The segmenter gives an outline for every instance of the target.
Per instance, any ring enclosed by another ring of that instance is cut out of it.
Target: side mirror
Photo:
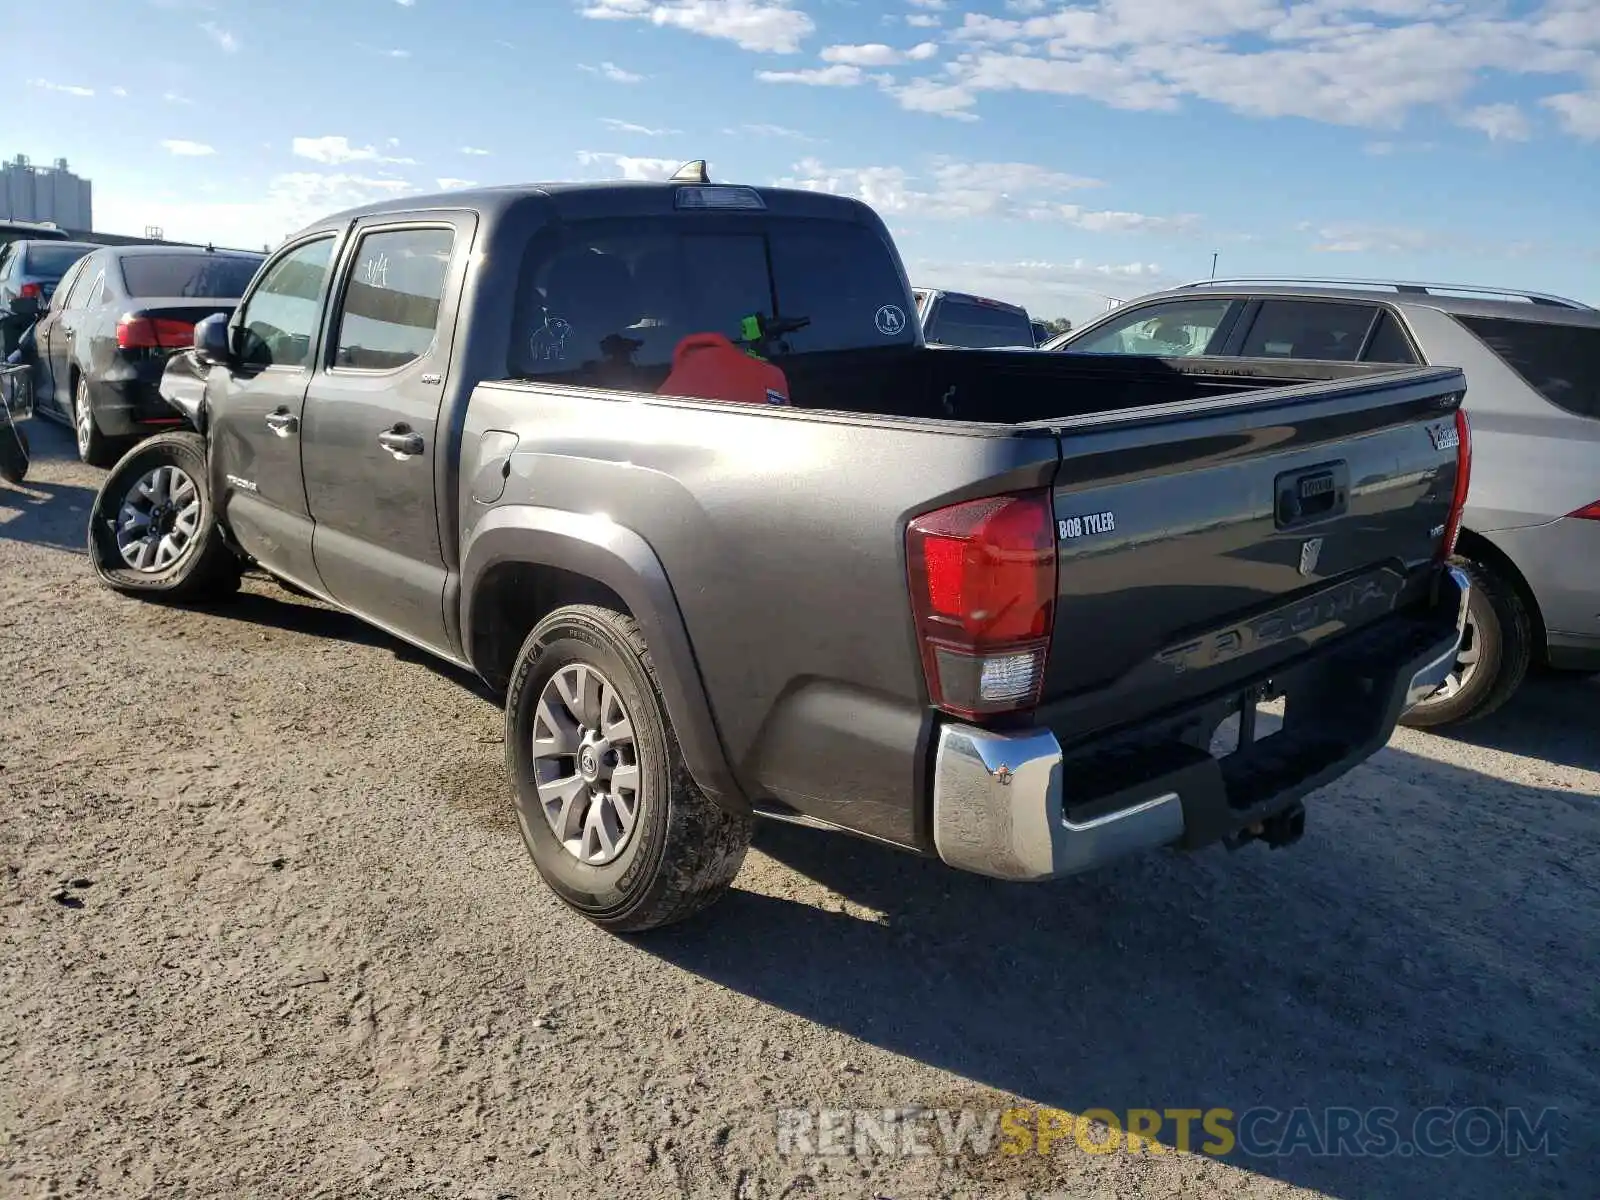
[[[230,314],[214,314],[197,323],[195,327],[193,348],[197,359],[203,366],[226,365],[232,361],[233,355],[229,333]]]

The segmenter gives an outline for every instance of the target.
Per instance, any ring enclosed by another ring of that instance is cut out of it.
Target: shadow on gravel
[[[89,514],[95,495],[93,490],[79,486],[28,480],[16,485],[0,483],[0,539],[36,545],[85,556]]]
[[[1528,679],[1518,693],[1495,713],[1457,730],[1442,731],[1443,735],[1459,742],[1558,763],[1600,773],[1600,678],[1552,672]]]
[[[297,596],[269,577],[258,576],[259,585],[269,591],[245,591],[224,603],[204,606],[201,610],[210,616],[292,634],[390,650],[397,659],[420,665],[484,698],[499,703],[499,698],[474,674],[416,648],[343,611],[326,606],[315,598]]]
[[[36,545],[86,555],[87,523],[95,495],[94,489],[81,486],[37,481],[36,472],[30,471],[30,478],[14,486],[0,481],[0,539]],[[59,460],[76,461],[76,455],[71,433],[62,427],[46,420],[35,418],[23,422],[30,444],[33,463]]]
[[[640,949],[795,1015],[976,1082],[972,1097],[882,1094],[882,1105],[994,1105],[988,1087],[1074,1112],[1140,1109],[1394,1107],[1402,1135],[1427,1106],[1558,1109],[1556,1156],[1229,1156],[1237,1166],[1347,1199],[1591,1195],[1596,1150],[1592,1107],[1600,1085],[1595,978],[1596,817],[1567,792],[1520,787],[1391,749],[1319,809],[1314,797],[1307,839],[1291,850],[1156,856],[1055,885],[1003,885],[860,841],[783,826],[762,826],[757,847],[848,900],[840,913],[745,891],[734,891],[706,918],[638,941]],[[1015,1186],[1045,1187],[1049,1160],[998,1155],[968,1164],[974,1175]],[[784,1103],[839,1103],[825,1079],[809,1094]],[[1457,821],[1453,811],[1500,803],[1506,812]],[[1283,1119],[1257,1128],[1265,1136],[1284,1133]],[[851,902],[883,915],[851,914]]]

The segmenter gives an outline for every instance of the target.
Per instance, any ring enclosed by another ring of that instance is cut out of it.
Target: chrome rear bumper
[[[1208,819],[1229,802],[1222,782],[1198,788],[1193,771],[1181,777],[1151,778],[1148,793],[1125,807],[1076,823],[1066,816],[1063,750],[1049,728],[1000,733],[953,721],[939,727],[933,785],[933,839],[939,858],[953,867],[1006,880],[1037,881],[1075,874],[1122,857],[1179,843],[1188,831],[1183,790],[1192,788],[1188,804],[1209,806],[1199,811]],[[1460,646],[1470,591],[1469,579],[1457,568],[1442,572],[1434,610],[1454,615],[1454,633],[1428,645],[1424,655],[1394,671],[1386,714],[1371,718],[1378,736],[1351,747],[1349,758],[1338,770],[1347,770],[1386,742],[1400,713],[1434,692],[1448,675]],[[1230,815],[1246,826],[1272,806],[1270,799]],[[1282,803],[1291,804],[1299,792],[1291,788]],[[1326,767],[1317,775],[1326,783]]]

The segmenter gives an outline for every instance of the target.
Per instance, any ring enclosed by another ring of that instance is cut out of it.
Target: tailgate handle
[[[1347,463],[1339,460],[1280,474],[1275,481],[1275,519],[1278,529],[1288,529],[1341,515],[1347,510],[1349,491]]]

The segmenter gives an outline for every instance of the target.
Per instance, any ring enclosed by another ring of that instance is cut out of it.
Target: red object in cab
[[[743,403],[788,405],[789,397],[787,380],[782,370],[771,363],[747,353],[722,334],[709,332],[688,335],[680,341],[674,351],[672,372],[658,390],[658,394]]]

